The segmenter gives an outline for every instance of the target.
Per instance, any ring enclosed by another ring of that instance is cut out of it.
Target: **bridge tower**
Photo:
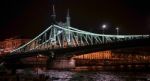
[[[66,23],[66,28],[69,29],[70,25],[70,18],[69,9],[67,10]],[[67,37],[67,41],[68,45],[71,45],[71,40],[72,36],[71,38],[71,32],[70,31],[66,31]]]
[[[55,7],[53,4],[52,9],[52,16],[51,14],[52,20],[52,25],[53,25],[57,24],[56,20],[56,16]],[[54,46],[55,44],[56,46],[56,35],[55,37],[56,33],[56,30],[53,26],[52,33],[53,38],[52,36],[53,40],[51,40],[52,44],[52,49]]]
[[[66,24],[68,28],[70,25],[70,17],[69,10],[68,8],[66,19]]]
[[[52,24],[56,24],[56,15],[55,10],[55,6],[53,4],[52,9],[52,16],[51,14],[52,20]]]

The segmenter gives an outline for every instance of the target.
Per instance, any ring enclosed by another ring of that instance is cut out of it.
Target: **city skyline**
[[[58,22],[61,21],[65,21],[67,10],[69,7],[71,19],[71,26],[84,30],[92,32],[101,33],[102,33],[101,25],[106,23],[108,27],[106,33],[111,34],[115,34],[116,30],[114,29],[118,26],[122,34],[148,34],[150,29],[149,28],[149,24],[148,22],[150,21],[148,3],[145,1],[139,2],[141,1],[132,1],[128,0],[124,1],[124,0],[120,1],[114,0],[105,1],[101,0],[101,1],[97,0],[91,1],[78,1],[80,0],[72,1],[67,0],[59,1],[61,0],[56,0],[53,2],[50,0],[43,1],[37,0],[35,1],[31,0],[21,0],[23,1],[15,0],[5,0],[7,1],[2,1],[3,5],[0,5],[3,7],[1,7],[3,12],[1,16],[2,16],[1,22],[0,39],[9,38],[7,37],[17,36],[30,37],[32,38],[37,35],[44,30],[51,24],[52,4],[54,4],[56,9],[56,14],[57,18],[56,18]]]

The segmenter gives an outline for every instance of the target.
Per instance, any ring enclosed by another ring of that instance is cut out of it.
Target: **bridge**
[[[10,59],[15,59],[28,57],[33,56],[35,56],[39,54],[43,54],[48,56],[55,57],[63,56],[67,57],[71,57],[74,55],[79,55],[85,53],[98,51],[103,50],[115,49],[120,48],[128,47],[141,46],[145,46],[150,45],[149,40],[150,42],[150,36],[148,35],[114,35],[102,34],[98,34],[82,30],[78,29],[74,27],[70,26],[70,19],[69,12],[66,18],[66,23],[57,23],[55,20],[55,16],[56,18],[55,12],[53,12],[52,19],[53,17],[54,22],[45,30],[37,36],[25,44],[21,46],[16,49],[12,50],[11,53],[5,56],[4,57],[2,61]],[[54,11],[54,7],[53,10]]]

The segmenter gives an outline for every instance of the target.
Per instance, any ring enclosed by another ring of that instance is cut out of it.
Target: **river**
[[[32,71],[28,69],[24,70],[17,70],[17,74],[19,74],[19,76],[23,75],[25,75],[21,77],[27,76],[31,76],[35,77],[39,76],[37,77],[42,76],[47,77],[45,81],[150,81],[150,72],[117,72],[101,71],[81,71],[77,72],[73,71],[57,70],[48,70],[44,71],[39,68],[40,69],[38,69],[35,71],[32,70]]]

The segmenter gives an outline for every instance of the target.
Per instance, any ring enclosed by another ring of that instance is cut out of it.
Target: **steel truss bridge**
[[[144,41],[149,41],[150,36],[148,35],[116,35],[98,34],[94,33],[77,29],[78,28],[72,27],[70,25],[70,20],[69,11],[68,11],[66,19],[66,23],[56,23],[55,18],[56,20],[55,10],[53,5],[53,14],[51,15],[53,19],[53,24],[51,25],[45,30],[37,36],[25,44],[21,46],[16,49],[12,50],[11,53],[4,57],[12,58],[10,57],[15,57],[24,56],[22,57],[32,56],[44,53],[45,55],[45,53],[51,56],[60,56],[57,54],[62,54],[67,56],[75,54],[82,54],[86,52],[92,52],[96,51],[105,50],[116,48],[129,47],[141,45],[150,45],[149,42],[144,43],[146,42]],[[138,42],[135,42],[136,41]],[[147,43],[149,44],[146,44]]]
[[[62,26],[53,24],[53,25],[50,26],[45,30],[33,39],[25,44],[19,47],[11,52],[13,54],[18,54],[31,52],[47,50],[53,50],[60,49],[73,48],[82,47],[98,45],[104,45],[104,44],[120,42],[127,41],[135,40],[149,38],[149,35],[114,35],[98,34],[85,31],[77,29],[77,28],[72,27],[65,25],[67,26]],[[81,48],[80,50],[82,50]]]
[[[97,52],[95,51],[114,49],[116,48],[131,47],[147,45],[150,46],[150,36],[148,35],[116,35],[98,34],[89,32],[81,30],[78,29],[73,27],[67,26],[62,26],[54,24],[50,26],[45,30],[37,36],[25,44],[12,51],[10,54],[8,54],[1,59],[0,62],[9,61],[16,59],[16,60],[19,59],[27,57],[36,56],[39,54],[41,54],[52,57],[61,57],[62,55],[66,57],[71,57],[74,55],[79,55],[91,52]]]

